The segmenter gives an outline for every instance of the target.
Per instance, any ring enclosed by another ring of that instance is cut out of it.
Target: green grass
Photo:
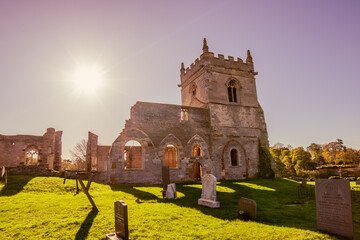
[[[128,204],[130,238],[139,239],[336,239],[336,237],[316,231],[315,200],[306,200],[307,204],[300,204],[296,206],[289,206],[285,204],[297,201],[297,183],[288,179],[268,180],[224,181],[217,183],[217,200],[221,202],[221,209],[212,209],[197,205],[197,201],[201,194],[201,183],[177,184],[179,200],[170,200],[162,199],[160,185],[146,186],[120,186],[92,183],[90,192],[100,212],[91,212],[91,206],[83,191],[76,195],[75,180],[66,180],[65,186],[62,179],[53,177],[9,176],[7,190],[5,194],[3,183],[0,183],[0,239],[104,239],[106,233],[114,232],[114,201],[123,200]],[[240,197],[245,197],[253,199],[257,202],[258,210],[258,217],[256,222],[246,222],[236,219],[237,213],[237,202]],[[355,239],[360,239],[360,202],[355,202],[353,206],[354,227],[357,231]],[[138,197],[144,202],[139,204],[134,201]]]

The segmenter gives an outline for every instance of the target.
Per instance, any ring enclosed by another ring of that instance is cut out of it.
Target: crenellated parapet
[[[195,62],[191,63],[190,66],[185,69],[184,64],[185,63],[181,63],[180,75],[181,79],[181,84],[185,83],[196,73],[200,70],[207,66],[235,70],[243,72],[247,74],[254,75],[258,75],[254,71],[254,67],[251,55],[249,49],[247,52],[247,58],[245,62],[239,57],[235,59],[233,56],[228,56],[226,59],[223,54],[218,54],[216,57],[213,52],[209,52],[208,49],[206,38],[204,40],[203,52],[200,56],[200,58],[196,58]]]

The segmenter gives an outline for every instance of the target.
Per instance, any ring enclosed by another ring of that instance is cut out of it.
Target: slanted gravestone
[[[257,205],[255,201],[251,199],[245,198],[240,198],[239,202],[238,203],[238,218],[244,220],[255,220],[257,215]]]
[[[163,199],[166,195],[166,193],[168,184],[170,184],[170,175],[169,166],[162,166],[162,178],[163,190],[161,191],[162,193]]]
[[[162,178],[163,190],[165,190],[166,192],[168,184],[170,184],[170,179],[169,166],[162,166]]]
[[[116,240],[121,240],[119,239],[126,240],[130,240],[129,238],[128,223],[128,219],[127,204],[123,203],[125,202],[121,200],[120,201],[116,201],[114,204],[115,208],[115,233],[111,233],[106,235],[107,239]]]
[[[198,199],[198,205],[201,205],[213,208],[219,208],[220,206],[220,202],[216,201],[216,178],[214,175],[210,174],[207,174],[203,177],[202,182],[202,194],[200,199]]]
[[[177,196],[176,187],[175,183],[171,183],[173,184],[168,184],[166,194],[166,198],[169,199],[177,199]]]
[[[316,206],[317,228],[321,230],[329,232],[350,238],[353,238],[354,234],[352,212],[351,199],[350,184],[348,180],[342,179],[316,179],[315,183],[316,197]]]

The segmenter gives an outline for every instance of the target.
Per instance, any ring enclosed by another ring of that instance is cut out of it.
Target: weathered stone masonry
[[[171,182],[177,182],[192,181],[201,177],[202,173],[210,172],[218,179],[238,179],[253,178],[257,176],[259,159],[259,144],[263,147],[268,148],[268,135],[263,111],[257,99],[254,67],[252,57],[249,50],[245,62],[238,57],[236,61],[230,55],[227,60],[220,53],[217,58],[208,48],[205,38],[201,57],[185,69],[183,62],[180,69],[182,106],[178,105],[138,102],[131,108],[131,115],[119,137],[113,143],[110,152],[110,159],[109,180],[113,183],[161,183],[161,166],[171,162],[170,170]],[[131,141],[139,145],[134,146],[128,145]],[[171,161],[164,158],[172,156]],[[171,154],[164,153],[171,150]]]
[[[46,132],[43,136],[22,135],[8,136],[4,135],[0,135],[0,166],[12,167],[29,165],[34,166],[39,166],[54,170],[60,170],[61,168],[62,140],[61,142],[62,135],[62,131],[57,131],[53,128],[48,128]]]

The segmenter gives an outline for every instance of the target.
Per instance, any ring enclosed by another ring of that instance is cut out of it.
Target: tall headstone
[[[255,220],[257,215],[257,205],[255,201],[251,199],[245,198],[240,198],[239,202],[238,203],[238,218],[242,219],[243,220]]]
[[[317,228],[321,230],[329,232],[350,238],[353,238],[354,234],[352,213],[351,198],[350,184],[348,180],[342,179],[316,179],[315,183],[316,195],[316,206]]]
[[[170,179],[169,166],[162,166],[162,178],[163,190],[166,191],[167,189],[168,184],[170,184]]]
[[[166,198],[169,199],[177,199],[177,196],[176,187],[175,183],[171,183],[173,184],[168,184],[166,192]]]
[[[111,233],[106,235],[107,238],[113,240],[131,240],[129,239],[128,222],[128,217],[127,204],[123,203],[125,202],[121,200],[120,201],[116,201],[114,204],[115,208],[115,233]]]
[[[201,205],[213,208],[219,208],[220,206],[220,202],[216,201],[216,178],[214,175],[210,174],[207,174],[203,177],[202,182],[202,194],[200,199],[198,199],[198,204]]]

